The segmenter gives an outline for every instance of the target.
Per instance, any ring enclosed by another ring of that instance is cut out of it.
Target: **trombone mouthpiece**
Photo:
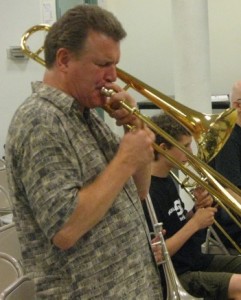
[[[112,89],[108,89],[104,87],[102,87],[101,92],[101,94],[105,95],[106,97],[110,97],[116,92]]]

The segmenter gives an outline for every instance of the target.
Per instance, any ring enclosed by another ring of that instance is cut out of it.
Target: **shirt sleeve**
[[[70,144],[63,127],[59,123],[59,119],[52,122],[51,126],[47,126],[44,122],[36,122],[24,143],[22,153],[21,166],[22,174],[21,178],[28,201],[32,211],[40,227],[50,240],[60,229],[72,213],[76,205],[78,192],[81,187],[81,180],[79,171],[77,158],[71,150]]]

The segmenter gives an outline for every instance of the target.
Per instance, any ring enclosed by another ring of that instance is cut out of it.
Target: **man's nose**
[[[116,67],[117,66],[113,65],[109,67],[106,73],[105,80],[109,82],[113,82],[116,81],[117,78],[117,74]]]

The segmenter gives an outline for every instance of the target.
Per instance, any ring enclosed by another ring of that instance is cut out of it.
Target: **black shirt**
[[[231,182],[239,188],[241,189],[241,128],[239,125],[235,124],[234,128],[229,138],[223,147],[220,151],[211,162],[210,165],[221,174]]]
[[[211,166],[222,175],[241,190],[241,127],[236,124],[229,138],[223,147],[213,160],[210,163]],[[231,219],[224,209],[219,208],[218,212],[216,214],[215,218],[218,222],[234,240],[241,246],[241,230],[239,226]],[[224,244],[228,247],[233,248],[233,246],[217,227],[214,224],[213,227],[218,234]]]
[[[175,184],[171,176],[163,178],[152,176],[150,191],[150,194],[154,208],[158,221],[163,223],[163,227],[166,231],[165,237],[166,239],[170,237],[182,228],[187,223],[186,215],[187,211],[185,209],[184,204],[180,198]],[[214,255],[206,254],[201,253],[201,245],[203,241],[202,235],[198,232],[191,237],[176,254],[172,256],[172,261],[177,274],[181,274],[187,271],[205,270],[210,263]],[[143,205],[150,231],[153,231],[147,208],[144,201]]]

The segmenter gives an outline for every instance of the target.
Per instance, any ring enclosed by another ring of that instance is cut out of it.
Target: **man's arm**
[[[151,163],[146,165],[141,168],[139,168],[133,176],[134,181],[137,187],[138,193],[139,196],[141,200],[145,199],[149,191],[150,184],[151,180]]]
[[[166,243],[170,256],[174,255],[189,239],[192,235],[198,231],[198,230],[203,229],[213,224],[214,220],[214,215],[217,210],[218,209],[210,207],[208,208],[198,209],[191,219],[177,232],[172,236],[166,240]],[[168,231],[168,227],[166,230]]]
[[[123,108],[119,104],[120,100],[125,102],[131,107],[137,107],[135,100],[127,93],[121,89],[117,84],[111,83],[109,88],[113,89],[117,93],[113,93],[111,97],[107,101],[106,106],[105,104],[106,109],[111,117],[116,119],[116,126],[123,126],[125,134],[130,131],[134,134],[138,129],[142,129],[146,131],[146,132],[154,142],[155,137],[153,132],[148,128],[146,124],[133,114],[128,112]],[[139,196],[141,200],[145,199],[149,191],[150,184],[151,178],[151,162],[148,164],[146,164],[136,170],[137,171],[133,174],[133,178],[138,191]],[[137,150],[136,155],[138,156],[142,146],[140,146],[141,148]]]
[[[117,154],[107,167],[97,178],[93,183],[79,191],[77,204],[75,210],[59,232],[53,237],[53,243],[58,247],[64,250],[69,248],[75,244],[77,240],[81,238],[84,234],[93,228],[104,216],[111,206],[116,197],[121,190],[128,179],[138,170],[144,169],[146,164],[149,165],[153,157],[153,152],[152,145],[153,141],[147,133],[145,129],[139,129],[135,133],[131,132],[125,134],[120,144]]]

